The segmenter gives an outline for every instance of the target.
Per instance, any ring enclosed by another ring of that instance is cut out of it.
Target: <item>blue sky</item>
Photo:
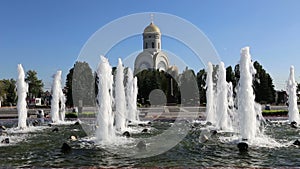
[[[46,90],[50,88],[52,81],[52,76],[58,70],[63,70],[63,80],[75,62],[82,48],[88,39],[100,28],[114,20],[127,15],[144,12],[155,12],[168,13],[183,18],[198,27],[211,41],[218,53],[225,66],[238,64],[240,55],[240,49],[245,46],[250,46],[252,59],[258,61],[271,75],[277,89],[285,89],[285,82],[288,78],[290,65],[295,65],[296,80],[300,83],[300,0],[253,0],[249,1],[243,0],[230,0],[222,1],[212,0],[178,1],[174,0],[170,1],[146,1],[134,0],[130,1],[70,0],[0,0],[0,78],[17,78],[17,64],[21,63],[25,70],[37,70],[39,78],[44,81]],[[129,39],[131,47],[141,51],[141,37]],[[162,47],[166,46],[172,52],[172,44],[177,42],[171,42],[167,44],[168,40],[163,41]],[[120,58],[127,51],[110,52]],[[204,65],[190,65],[197,72]],[[183,60],[188,59],[182,55],[178,56]],[[116,61],[112,60],[111,64],[115,67]],[[125,25],[119,29],[127,29]]]

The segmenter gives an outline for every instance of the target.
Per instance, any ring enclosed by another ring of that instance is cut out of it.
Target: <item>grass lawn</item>
[[[288,111],[286,110],[263,110],[262,113],[263,116],[286,116],[288,113]]]

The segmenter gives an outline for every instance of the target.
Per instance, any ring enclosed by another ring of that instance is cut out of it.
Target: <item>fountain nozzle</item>
[[[248,151],[248,144],[245,142],[240,142],[240,144],[239,142],[237,146],[240,152],[244,152]],[[242,139],[244,141],[248,139]]]

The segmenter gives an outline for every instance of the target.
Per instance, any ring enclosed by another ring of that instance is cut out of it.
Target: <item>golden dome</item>
[[[160,32],[160,30],[152,21],[149,26],[148,26],[144,29],[144,33],[157,32],[161,33]]]

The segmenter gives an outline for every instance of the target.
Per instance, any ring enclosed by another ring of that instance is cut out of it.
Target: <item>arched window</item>
[[[160,49],[160,43],[158,43],[158,49]]]
[[[148,44],[146,42],[145,46],[146,50],[148,48]]]
[[[152,42],[152,48],[154,48],[154,42]]]

